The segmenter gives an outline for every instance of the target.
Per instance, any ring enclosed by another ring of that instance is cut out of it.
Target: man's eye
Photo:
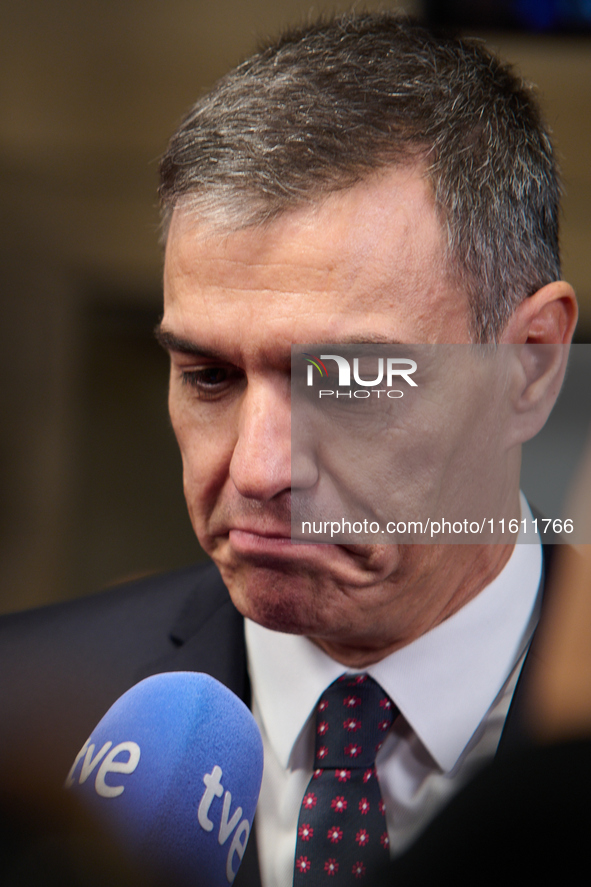
[[[236,371],[226,367],[211,366],[196,370],[187,370],[181,371],[181,376],[182,384],[190,387],[203,397],[212,397],[224,391],[237,379],[238,375]]]

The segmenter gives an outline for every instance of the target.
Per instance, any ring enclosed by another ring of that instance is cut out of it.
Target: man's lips
[[[245,524],[246,525],[236,525],[229,528],[229,533],[244,533],[250,535],[273,539],[291,539],[291,525],[283,523],[278,523],[273,525],[261,526]]]
[[[237,551],[256,548],[260,549],[280,546],[285,546],[291,544],[291,533],[290,529],[282,528],[271,528],[234,527],[230,529],[228,534],[231,545]]]
[[[307,542],[293,541],[285,523],[261,527],[249,525],[235,526],[217,535],[220,540],[225,537],[229,543],[225,556],[219,551],[218,558],[222,564],[230,553],[230,562],[248,564],[257,567],[284,570],[311,569],[322,572],[328,570],[334,579],[356,586],[366,586],[375,582],[386,569],[390,571],[391,557],[384,558],[384,551],[375,561],[376,550],[380,548],[393,550],[395,546],[354,545],[325,542]]]
[[[310,552],[319,553],[322,549],[326,549],[326,544],[292,542],[291,532],[284,527],[268,529],[235,527],[229,530],[228,536],[231,546],[235,553],[246,556],[251,555],[264,554],[295,559],[310,555]]]

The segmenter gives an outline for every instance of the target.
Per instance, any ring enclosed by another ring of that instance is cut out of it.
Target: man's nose
[[[238,492],[246,498],[268,501],[283,492],[289,492],[291,488],[291,424],[289,380],[270,379],[256,382],[249,382],[241,403],[237,441],[231,458],[229,474]]]

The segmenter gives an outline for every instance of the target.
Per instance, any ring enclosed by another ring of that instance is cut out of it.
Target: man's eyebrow
[[[162,326],[162,324],[158,324],[154,330],[154,335],[157,341],[166,351],[175,352],[197,357],[202,357],[217,360],[224,359],[220,353],[212,349],[205,348],[191,341],[178,336],[173,333]]]
[[[187,339],[180,337],[158,324],[153,331],[157,342],[166,350],[189,355],[217,360],[225,359],[220,353],[212,349],[205,348]],[[400,340],[396,340],[386,335],[378,333],[367,333],[359,335],[345,336],[336,344],[342,346],[352,345],[381,344],[400,345],[404,344]],[[336,343],[325,343],[332,346]]]

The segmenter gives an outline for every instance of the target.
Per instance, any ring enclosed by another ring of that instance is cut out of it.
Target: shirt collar
[[[542,568],[542,554],[539,542],[535,544],[517,544],[501,573],[481,592],[453,615],[416,640],[365,670],[379,683],[392,699],[442,770],[451,770],[505,683],[530,640],[538,618],[537,600]],[[331,658],[306,637],[275,632],[246,619],[246,638],[249,669],[254,697],[267,735],[281,764],[287,768],[293,748],[324,689],[347,669]],[[522,515],[532,518],[527,504],[522,497]]]

